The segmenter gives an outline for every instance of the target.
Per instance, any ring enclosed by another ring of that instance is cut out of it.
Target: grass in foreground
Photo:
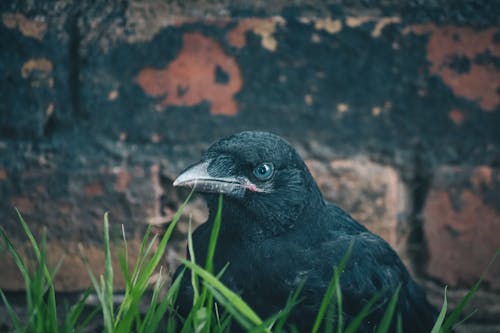
[[[219,209],[212,233],[207,259],[204,268],[195,261],[190,232],[188,239],[188,248],[192,259],[182,261],[187,268],[182,274],[190,274],[195,293],[192,311],[185,320],[178,318],[172,309],[182,276],[176,279],[164,294],[168,276],[160,263],[171,235],[188,201],[189,196],[177,213],[161,239],[151,235],[151,228],[147,230],[139,250],[138,258],[133,268],[129,267],[127,242],[123,231],[123,245],[119,263],[126,285],[123,298],[119,304],[114,303],[113,270],[110,246],[108,214],[104,215],[104,237],[105,269],[104,274],[98,277],[88,268],[92,285],[77,302],[66,307],[62,313],[58,307],[53,279],[59,266],[54,269],[47,267],[46,233],[37,241],[19,212],[19,220],[30,242],[36,261],[35,267],[29,267],[11,242],[4,229],[0,227],[0,236],[15,262],[25,282],[27,319],[21,319],[9,302],[4,292],[0,288],[0,296],[11,320],[11,332],[62,332],[88,332],[89,324],[97,320],[102,321],[102,331],[107,333],[152,332],[231,332],[231,326],[237,323],[249,332],[282,332],[289,314],[300,298],[300,288],[291,296],[283,309],[269,318],[262,319],[240,297],[220,282],[219,278],[224,270],[216,275],[213,271],[213,257],[221,220],[222,198],[219,202]],[[342,321],[342,295],[340,285],[340,275],[349,257],[349,250],[342,261],[333,271],[333,277],[324,297],[313,328],[312,333],[322,331],[352,333],[357,330],[381,295],[376,295],[348,325]],[[449,332],[458,324],[465,307],[481,285],[482,277],[447,317],[448,306],[445,292],[443,304],[432,333]],[[393,296],[384,316],[376,331],[380,333],[387,332],[395,312],[399,288]],[[89,294],[96,294],[99,305],[92,312],[84,311]],[[149,305],[146,311],[140,310],[143,302]],[[152,284],[152,276],[156,273],[157,280]],[[499,248],[490,265],[500,253]],[[335,321],[324,319],[334,317]]]

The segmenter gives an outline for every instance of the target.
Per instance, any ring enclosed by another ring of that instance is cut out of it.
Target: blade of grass
[[[380,293],[375,294],[363,307],[359,313],[356,316],[349,324],[345,330],[344,333],[353,333],[357,332],[363,321],[370,313],[373,307],[378,300],[380,300],[381,296],[382,296],[383,292],[378,292]]]
[[[82,259],[86,267],[92,284],[101,306],[102,316],[103,314],[104,328],[105,332],[112,333],[114,330],[113,291],[112,283],[113,274],[111,264],[110,246],[109,235],[109,228],[108,213],[105,213],[104,218],[104,238],[105,268],[104,276],[100,275],[98,282],[89,265],[87,257],[84,254],[83,247],[80,245],[80,250],[82,254]]]
[[[104,332],[113,333],[113,324],[112,315],[109,311],[108,305],[107,307],[108,302],[105,298],[105,293],[102,289],[90,267],[88,260],[84,253],[83,247],[79,243],[79,246],[83,262],[87,269],[91,283],[101,306],[102,315],[103,315]]]
[[[396,332],[399,333],[403,333],[403,322],[401,313],[398,313],[397,321],[397,325]]]
[[[219,307],[217,303],[215,303],[214,306],[216,322],[217,327],[220,332],[221,328],[221,324],[222,326],[221,319],[219,311]]]
[[[305,285],[306,281],[305,279],[293,293],[288,299],[286,304],[284,308],[280,312],[279,316],[275,320],[276,326],[273,325],[273,330],[276,332],[283,332],[283,328],[288,317],[295,306],[300,303],[299,297]]]
[[[389,331],[396,307],[398,301],[399,295],[401,289],[401,285],[398,285],[398,286],[393,294],[386,310],[377,328],[376,332],[379,333],[385,333]]]
[[[190,218],[188,226],[188,246],[189,260],[194,263],[196,263],[196,259],[193,246],[192,233],[192,222],[191,218]],[[197,303],[198,302],[199,294],[199,285],[198,276],[193,272],[191,272],[191,283],[193,290],[193,305]]]
[[[22,227],[31,244],[33,252],[36,258],[38,269],[38,274],[28,280],[30,289],[30,293],[26,297],[33,298],[33,302],[28,298],[28,304],[31,303],[32,308],[27,308],[33,311],[30,319],[34,319],[35,330],[38,331],[51,330],[57,332],[58,328],[57,321],[57,314],[54,289],[49,287],[48,293],[48,304],[43,300],[46,294],[45,283],[52,284],[52,278],[47,266],[45,258],[46,253],[45,249],[46,237],[42,237],[42,251],[40,248],[33,234],[18,209],[16,207],[16,211]]]
[[[465,307],[473,296],[477,291],[481,285],[484,279],[484,277],[487,273],[492,265],[500,254],[500,248],[498,248],[485,269],[481,275],[480,279],[476,282],[466,295],[460,302],[445,321],[442,327],[442,332],[446,333],[451,331],[453,326],[457,322]]]
[[[206,308],[211,305],[206,303],[205,301],[207,298],[206,286],[202,288],[202,293],[200,296],[199,286],[199,282],[198,275],[193,271],[191,271],[191,285],[193,289],[193,304],[191,314],[191,321],[193,328],[194,332],[199,333],[204,329],[209,330],[210,328],[207,322],[208,315]],[[190,262],[196,265],[196,256],[194,250],[192,235],[192,220],[190,216],[188,227],[188,257]]]
[[[114,328],[113,319],[114,316],[112,304],[112,300],[107,299],[108,295],[106,289],[106,281],[104,276],[100,274],[99,279],[100,283],[99,287],[100,293],[97,295],[100,296],[101,301],[102,309],[105,325],[105,327],[109,333],[110,333],[114,332]],[[111,307],[109,307],[109,304],[111,304]]]
[[[152,237],[142,253],[141,252],[141,256],[139,259],[139,264],[141,265],[138,265],[137,274],[134,276],[136,277],[140,275],[141,271],[149,261],[150,259],[149,255],[153,252],[154,248],[157,243],[158,235],[156,234],[152,236]]]
[[[167,326],[166,331],[168,333],[177,333],[178,331],[177,325],[178,327],[178,325],[176,321],[174,320],[170,320],[167,322]]]
[[[220,328],[219,332],[231,332],[231,331],[232,318],[229,312],[225,311],[224,310],[221,320]]]
[[[249,331],[256,326],[252,321],[238,310],[226,297],[215,288],[211,285],[207,285],[207,289],[212,293],[220,304],[231,314],[234,319],[236,319],[245,330]],[[266,330],[262,328],[263,323],[257,325],[259,327],[258,331],[261,332]]]
[[[141,332],[156,332],[159,325],[161,321],[165,316],[169,308],[170,302],[169,298],[165,297],[160,301],[160,302],[151,316],[148,323],[147,324],[146,328]]]
[[[42,236],[42,245],[44,248],[42,252],[36,240],[24,219],[18,209],[16,208],[17,214],[22,226],[23,230],[28,238],[30,242],[32,247],[38,263],[44,277],[39,277],[37,283],[38,287],[42,288],[45,278],[48,282],[52,282],[52,278],[50,273],[46,265],[45,255],[46,241],[46,236]],[[49,304],[50,308],[49,312],[54,312],[50,314],[50,322],[54,323],[54,317],[57,313],[55,308],[55,292],[52,285],[52,291],[49,291]]]
[[[453,325],[453,327],[457,327],[464,323],[465,322],[470,318],[476,313],[479,311],[476,309],[474,309],[474,310],[462,319]]]
[[[84,330],[89,326],[91,321],[94,320],[94,319],[97,314],[101,309],[97,307],[95,308],[94,308],[90,314],[88,314],[86,318],[81,322],[80,327],[80,328],[75,331],[79,332],[86,331],[88,330]],[[71,332],[73,333],[74,328],[70,328],[67,332]]]
[[[118,260],[120,268],[126,284],[126,288],[127,290],[131,283],[131,275],[129,269],[129,261],[128,248],[125,230],[123,225],[122,223],[121,227],[123,243],[122,252],[121,250],[118,254]]]
[[[332,280],[331,280],[323,298],[316,318],[312,329],[311,333],[315,333],[319,331],[319,329],[332,298],[336,290],[340,290],[340,282],[337,278],[341,275],[340,274],[344,269],[350,256],[353,247],[353,243],[351,243],[339,264],[335,268],[333,274]]]
[[[23,230],[28,238],[33,248],[33,249],[39,263],[41,261],[40,254],[40,249],[36,240],[30,230],[28,226],[18,209],[16,207],[16,210],[17,214],[22,226]]]
[[[441,331],[441,327],[444,321],[446,315],[447,309],[447,297],[446,295],[447,287],[445,287],[444,292],[444,297],[443,304],[441,308],[440,312],[436,321],[431,331],[431,333],[440,333]]]
[[[254,325],[261,325],[262,321],[258,315],[241,299],[241,297],[232,291],[224,285],[213,275],[202,268],[186,260],[182,260],[182,263],[191,270],[196,272],[205,282],[207,287],[211,287],[214,290],[221,294],[232,306],[236,310],[243,315]]]
[[[9,318],[11,321],[17,333],[18,332],[25,332],[25,330],[20,321],[17,315],[8,301],[2,289],[0,289],[0,297],[1,297],[7,311]]]
[[[165,314],[168,308],[168,299],[163,298],[159,303],[160,292],[165,284],[166,280],[163,276],[163,270],[161,266],[158,274],[158,278],[153,289],[153,294],[151,300],[150,306],[147,312],[140,329],[139,332],[155,332],[157,327],[160,323],[161,319]]]
[[[336,301],[337,315],[337,332],[341,333],[343,330],[343,315],[342,298],[342,294],[340,286],[340,275],[343,269],[342,267],[342,270],[336,269],[334,270],[335,288]]]
[[[156,269],[160,261],[164,254],[167,244],[176,225],[180,218],[183,211],[191,197],[193,191],[191,191],[187,198],[177,211],[160,241],[156,249],[150,258],[145,259],[152,245],[151,241],[146,252],[141,254],[145,257],[142,257],[144,263],[141,269],[138,268],[139,263],[134,270],[133,280],[134,282],[126,292],[123,300],[118,311],[118,315],[116,317],[116,322],[115,333],[126,333],[130,332],[133,321],[136,320],[139,309],[139,303],[150,282],[150,278]]]
[[[184,333],[191,332],[192,314],[194,312],[190,312],[190,313],[183,323],[181,333]]]
[[[157,264],[159,261],[155,253],[149,261],[145,262],[142,270],[138,270],[138,275],[133,278],[133,283],[130,288],[126,293],[122,302],[119,308],[118,314],[115,321],[116,325],[116,332],[129,332],[137,314],[139,310],[138,307],[141,299],[149,284],[151,275],[153,274]],[[160,243],[159,251],[163,252],[167,243],[162,241],[166,238],[163,238]],[[146,251],[145,255],[149,255],[149,251]],[[169,236],[165,233],[164,237]],[[151,264],[154,260],[154,265]]]
[[[145,332],[145,328],[148,323],[151,319],[157,306],[158,299],[159,295],[159,293],[163,285],[164,280],[162,275],[163,271],[162,268],[164,267],[160,267],[160,271],[159,271],[157,279],[154,286],[150,304],[149,311],[147,311],[146,315],[139,330],[141,332]],[[148,330],[149,333],[152,330]]]
[[[85,307],[85,303],[87,299],[90,294],[90,289],[87,289],[77,303],[76,303],[69,309],[68,314],[65,318],[63,331],[67,332],[71,332],[73,328],[77,327],[78,320],[81,316]]]
[[[336,311],[336,307],[337,308],[335,304],[336,302],[331,301],[327,309],[327,313],[323,320],[323,331],[326,332],[336,332],[341,333],[341,331],[338,331],[334,330],[334,325],[337,320],[338,323],[338,318],[335,318]]]
[[[221,193],[219,196],[218,207],[216,215],[212,229],[208,248],[207,252],[206,265],[206,269],[208,272],[213,274],[213,260],[218,236],[220,231],[222,211],[222,205],[223,197]],[[207,316],[207,322],[205,326],[205,333],[210,333],[211,323],[213,308],[213,295],[204,292],[202,298],[204,300],[206,300]]]
[[[257,333],[261,332],[266,329],[271,329],[275,332],[283,332],[283,328],[288,317],[293,309],[299,302],[299,297],[305,284],[305,280],[299,284],[298,288],[289,296],[285,305],[279,312],[274,314],[265,320],[262,325],[255,327],[247,333]]]
[[[53,282],[53,275],[50,273],[46,264],[47,231],[44,227],[41,240],[40,255],[41,261],[38,263],[43,271],[43,275],[41,277],[41,281],[42,287],[44,284],[42,295],[43,298],[48,297],[46,305],[43,309],[45,318],[43,320],[46,324],[46,330],[56,333],[59,331],[58,323],[57,318],[57,308],[55,296],[55,290]]]
[[[148,225],[144,236],[141,242],[139,249],[138,255],[138,259],[134,267],[134,269],[132,273],[132,277],[136,276],[140,273],[139,272],[142,267],[142,263],[145,259],[145,257],[144,253],[145,253],[149,243],[148,242],[150,239],[151,230],[152,226]]]
[[[207,251],[206,266],[205,270],[213,275],[213,261],[217,240],[220,229],[221,224],[222,206],[222,194],[219,195],[218,207],[216,215],[212,229],[210,237],[209,245]]]
[[[183,277],[185,273],[185,269],[183,269],[177,277],[172,283],[168,289],[166,294],[164,298],[169,300],[170,304],[173,304],[175,299],[177,298],[177,296]]]
[[[113,277],[114,275],[112,262],[110,245],[109,228],[109,212],[105,212],[104,217],[104,269],[105,269],[103,281],[103,286],[105,295],[104,296],[107,303],[106,305],[113,316]]]
[[[19,253],[10,239],[7,235],[4,229],[0,225],[0,235],[6,245],[9,252],[13,258],[15,263],[21,274],[25,282],[26,295],[27,303],[27,309],[33,309],[31,290],[31,277],[29,273],[28,269],[24,261]]]

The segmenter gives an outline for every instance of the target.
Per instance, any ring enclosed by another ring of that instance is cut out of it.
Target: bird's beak
[[[208,167],[211,161],[204,161],[189,167],[178,176],[173,183],[174,186],[184,186],[194,188],[195,191],[210,193],[221,193],[236,196],[243,196],[249,184],[247,178],[227,177],[214,177],[208,174]]]

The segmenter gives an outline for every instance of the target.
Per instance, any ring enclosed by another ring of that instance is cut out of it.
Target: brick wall
[[[62,254],[66,257],[55,284],[60,291],[82,290],[89,284],[77,245],[81,243],[97,272],[102,262],[102,215],[108,210],[117,235],[123,223],[132,247],[140,241],[146,224],[165,225],[187,193],[171,186],[175,175],[219,137],[245,129],[270,130],[285,137],[298,148],[327,198],[337,203],[372,230],[384,237],[401,255],[413,273],[427,288],[432,301],[440,307],[444,285],[448,285],[452,304],[479,278],[500,243],[500,17],[496,14],[494,2],[468,1],[438,4],[432,1],[388,1],[374,7],[355,1],[342,5],[320,1],[272,2],[144,2],[132,1],[59,1],[34,3],[4,2],[0,3],[0,221],[23,252],[27,245],[13,207],[18,208],[37,235],[47,228],[51,262],[57,263]],[[500,332],[500,262],[496,262],[485,276],[484,286],[471,307],[479,309],[464,330]],[[18,290],[24,287],[7,253],[1,251],[0,258],[4,263],[0,288]],[[182,252],[187,226],[180,224],[166,263],[174,265],[174,253]],[[188,208],[196,223],[203,222],[206,214],[200,197]]]

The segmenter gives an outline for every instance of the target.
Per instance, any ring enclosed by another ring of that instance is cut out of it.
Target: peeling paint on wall
[[[387,25],[401,23],[401,18],[396,16],[392,17],[383,17],[361,16],[349,16],[345,18],[345,25],[351,28],[356,28],[366,23],[372,22],[376,23],[371,33],[372,38],[377,38],[381,36],[383,30]],[[301,17],[300,22],[307,24],[314,23],[314,28],[317,30],[322,30],[327,32],[331,34],[335,34],[341,31],[343,27],[343,23],[342,20],[338,19],[333,20],[329,17],[325,18],[321,18]]]
[[[4,25],[9,29],[14,29],[18,28],[19,30],[24,36],[36,39],[41,41],[45,35],[47,31],[47,23],[42,20],[42,18],[36,19],[29,19],[22,14],[16,13],[4,13],[2,16],[2,21]]]
[[[495,42],[495,36],[500,33],[500,28],[491,28],[483,30],[477,30],[467,27],[446,26],[440,27],[432,24],[410,26],[404,29],[403,33],[411,32],[419,35],[428,34],[429,38],[427,46],[427,59],[431,62],[430,72],[440,77],[452,90],[455,95],[477,101],[482,109],[486,111],[491,111],[500,106],[500,68],[494,64],[499,61],[500,53],[500,44]]]
[[[332,19],[328,17],[324,18],[306,17],[301,17],[300,16],[299,21],[304,24],[314,24],[314,27],[316,30],[325,31],[331,34],[335,34],[341,31],[342,29],[342,21],[339,19],[332,20]]]
[[[274,36],[277,26],[284,26],[286,23],[282,17],[276,16],[277,17],[265,18],[254,18],[242,19],[234,29],[229,32],[227,37],[230,44],[236,47],[241,48],[246,45],[246,39],[245,35],[247,31],[251,31],[261,37],[261,43],[262,47],[272,52],[276,51],[278,43]]]
[[[382,32],[382,31],[387,25],[392,24],[396,24],[401,22],[401,18],[397,17],[383,17],[377,20],[374,28],[371,33],[372,38],[377,38],[381,36]]]
[[[211,102],[210,112],[215,115],[224,115],[228,116],[237,114],[238,106],[233,97],[241,89],[243,84],[239,67],[235,60],[224,53],[220,45],[215,41],[198,33],[185,33],[183,39],[183,46],[176,59],[169,64],[166,69],[159,69],[147,67],[140,71],[136,79],[144,92],[151,96],[161,98],[160,105],[164,107],[171,106],[193,106],[206,101]]]
[[[316,19],[314,22],[314,26],[316,30],[323,30],[331,34],[339,33],[342,29],[342,22],[339,20],[333,20],[330,18],[326,18],[324,19]]]
[[[21,69],[21,77],[25,79],[29,79],[33,87],[47,86],[52,88],[54,84],[54,80],[52,76],[53,66],[52,62],[45,58],[35,58],[31,59],[24,63]]]

